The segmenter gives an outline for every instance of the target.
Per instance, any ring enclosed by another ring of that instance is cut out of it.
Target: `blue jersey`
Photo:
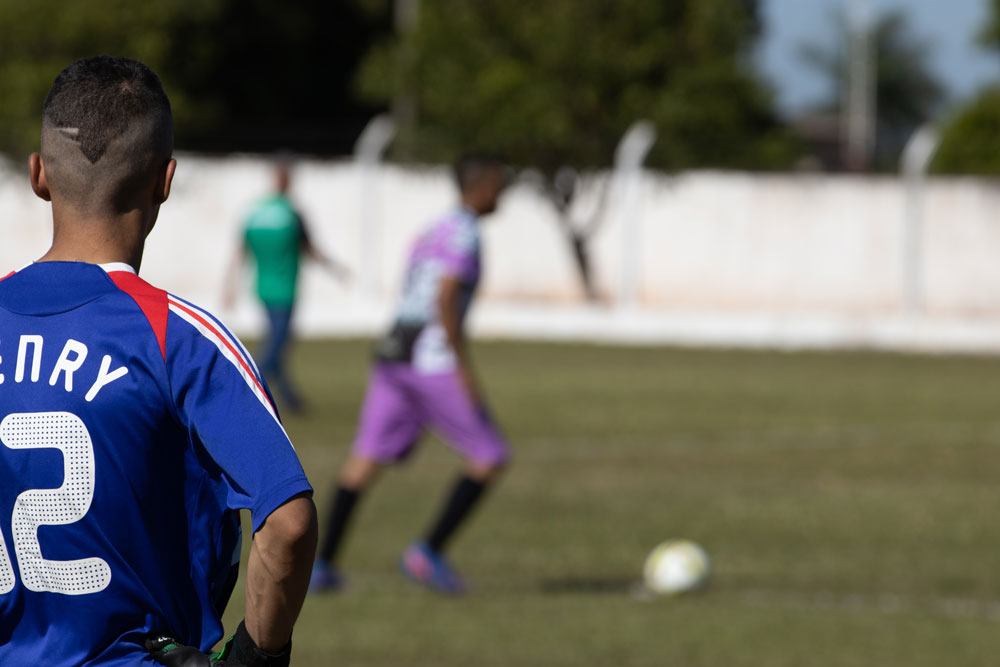
[[[311,490],[258,371],[239,341],[208,313],[141,280],[126,265],[100,266],[63,261],[32,264],[0,281],[0,666],[154,665],[142,646],[149,634],[167,634],[208,651],[223,635],[220,617],[236,579],[240,544],[239,509],[250,509],[255,531],[271,512],[293,496]]]

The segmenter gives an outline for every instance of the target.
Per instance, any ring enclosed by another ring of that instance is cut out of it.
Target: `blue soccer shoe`
[[[342,589],[345,583],[343,576],[333,568],[325,561],[317,560],[314,564],[311,574],[308,591],[312,594],[319,593],[336,591]]]
[[[466,589],[460,576],[447,562],[442,555],[429,548],[425,543],[419,542],[408,547],[401,556],[399,565],[402,573],[413,582],[418,583],[444,595],[462,595]]]

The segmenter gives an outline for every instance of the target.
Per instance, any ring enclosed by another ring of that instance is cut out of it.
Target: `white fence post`
[[[383,114],[373,118],[366,126],[356,142],[354,151],[359,177],[359,237],[360,241],[358,274],[355,282],[357,293],[360,297],[369,299],[377,297],[381,243],[379,206],[377,182],[378,167],[384,152],[395,136],[396,128],[394,123],[388,115]]]
[[[633,123],[618,144],[615,153],[612,181],[613,191],[616,195],[611,201],[617,201],[618,213],[622,223],[622,234],[621,279],[618,303],[620,307],[633,307],[638,301],[641,273],[641,227],[639,221],[639,189],[642,164],[656,140],[657,133],[652,123],[646,120],[640,120]]]
[[[903,315],[909,317],[919,316],[923,306],[923,194],[926,183],[926,172],[939,143],[939,135],[932,126],[926,125],[915,131],[903,150],[901,161],[901,170],[904,181],[904,211],[902,237],[902,258],[901,305]]]

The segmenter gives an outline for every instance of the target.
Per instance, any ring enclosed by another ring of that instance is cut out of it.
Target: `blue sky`
[[[896,9],[906,12],[911,34],[930,44],[931,51],[928,63],[948,92],[950,105],[970,98],[984,85],[1000,82],[1000,51],[994,52],[981,48],[976,41],[977,33],[988,16],[989,0],[869,0],[876,15]],[[800,60],[799,52],[802,44],[809,43],[834,47],[835,32],[831,25],[832,17],[847,10],[850,0],[760,0],[766,30],[757,54],[760,67],[776,89],[778,107],[785,114],[794,114],[823,101],[830,91],[822,76]]]

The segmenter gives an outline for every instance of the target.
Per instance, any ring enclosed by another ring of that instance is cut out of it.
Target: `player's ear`
[[[36,152],[29,155],[29,174],[32,190],[38,197],[46,201],[51,201],[51,196],[43,162],[40,154]]]
[[[160,169],[157,175],[157,182],[154,190],[155,204],[159,205],[165,202],[168,198],[170,193],[172,180],[176,169],[176,159],[170,159]]]

